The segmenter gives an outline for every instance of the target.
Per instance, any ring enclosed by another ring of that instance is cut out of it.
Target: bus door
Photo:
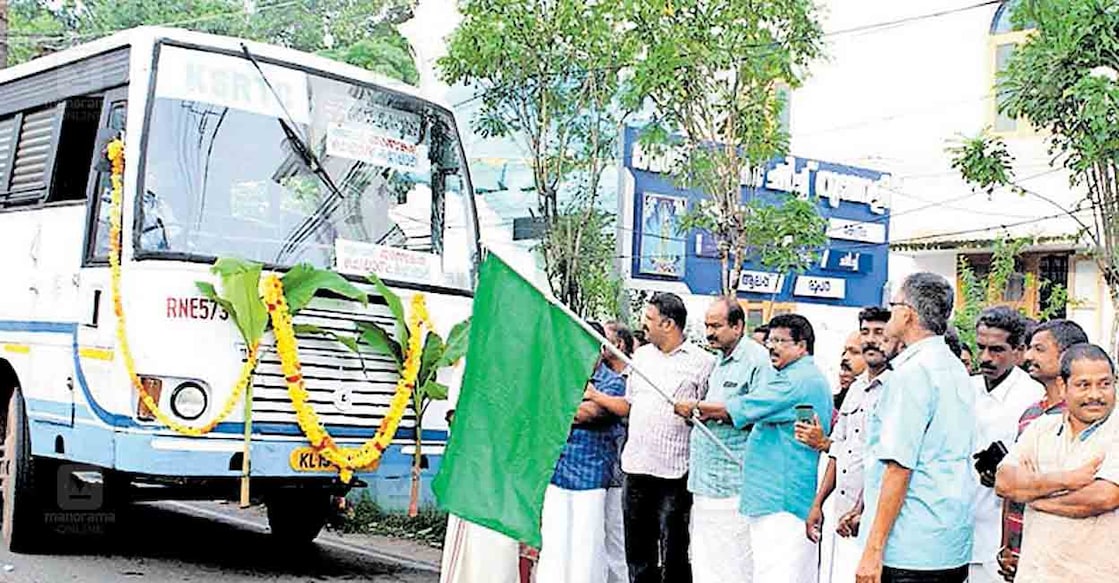
[[[105,91],[98,124],[98,139],[89,163],[86,190],[87,207],[84,246],[82,250],[82,267],[77,288],[77,301],[79,357],[85,386],[76,387],[75,392],[88,391],[94,395],[100,394],[98,401],[104,403],[110,387],[112,367],[115,356],[115,317],[113,312],[108,262],[109,246],[109,220],[111,205],[111,175],[103,149],[110,135],[120,135],[124,130],[127,111],[127,86]],[[110,446],[103,450],[107,454],[113,450]],[[80,403],[85,397],[75,395]]]

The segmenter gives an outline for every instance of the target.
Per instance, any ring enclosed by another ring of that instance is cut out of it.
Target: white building
[[[1010,23],[1011,3],[990,3],[980,6],[959,0],[829,0],[822,11],[828,59],[815,65],[807,82],[791,98],[791,146],[796,155],[879,169],[893,175],[890,278],[894,283],[915,270],[935,271],[956,282],[959,257],[964,256],[982,272],[994,240],[1006,237],[1036,237],[1038,242],[1025,250],[1017,276],[1003,299],[1033,312],[1044,294],[1023,276],[1028,274],[1066,285],[1074,302],[1067,314],[1083,326],[1093,341],[1106,345],[1114,312],[1095,262],[1071,241],[1080,226],[1064,209],[1074,209],[1084,194],[1070,189],[1066,172],[1051,168],[1044,138],[1023,122],[995,115],[994,73],[1026,33],[1013,31]],[[973,192],[952,168],[946,148],[961,135],[973,136],[986,126],[1004,138],[1016,161],[1014,176],[1031,194]],[[1092,216],[1084,211],[1077,216],[1090,224]]]

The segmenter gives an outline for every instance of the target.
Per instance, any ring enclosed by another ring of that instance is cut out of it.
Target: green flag
[[[433,489],[443,509],[539,549],[541,512],[544,494],[565,443],[584,390],[600,350],[599,340],[491,252],[482,263],[475,297],[465,371],[448,442]]]

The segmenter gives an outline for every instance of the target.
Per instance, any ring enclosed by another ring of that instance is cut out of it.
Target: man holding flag
[[[432,486],[438,502],[451,515],[442,578],[445,583],[510,583],[516,581],[517,542],[541,548],[541,517],[544,495],[568,436],[587,382],[600,355],[601,344],[589,327],[523,277],[491,251],[482,263],[474,301],[464,375],[445,454]],[[452,537],[451,526],[464,536]]]
[[[706,401],[688,404],[702,420],[714,419],[732,423],[737,429],[753,425],[744,454],[744,472],[739,511],[747,518],[754,583],[815,583],[818,565],[816,545],[805,537],[804,522],[815,497],[819,452],[795,440],[794,424],[798,420],[813,420],[822,425],[825,433],[829,431],[833,405],[831,392],[826,379],[813,361],[815,335],[807,318],[794,314],[782,314],[771,319],[765,344],[769,348],[770,360],[777,372],[770,381],[739,396],[730,397],[725,404]]]
[[[735,455],[733,460],[707,435],[695,430],[691,433],[689,487],[694,496],[691,527],[692,570],[694,583],[749,583],[752,578],[752,558],[748,541],[749,527],[746,517],[738,513],[738,499],[743,479],[742,463],[750,434],[749,429],[739,429],[726,422],[713,420],[704,422],[714,435],[718,436]],[[704,319],[708,344],[722,353],[709,378],[705,399],[706,403],[724,403],[730,398],[744,395],[768,383],[775,373],[766,350],[760,344],[745,337],[745,313],[734,297],[721,297],[713,302]],[[690,403],[683,402],[676,405],[677,414],[685,418],[692,418]]]
[[[650,343],[634,351],[633,368],[643,374],[631,375],[624,400],[589,389],[586,396],[596,403],[616,413],[629,415],[629,436],[622,454],[622,468],[626,475],[625,492],[625,510],[627,559],[632,583],[690,583],[692,579],[688,557],[690,516],[692,497],[687,488],[690,425],[675,415],[673,406],[650,380],[656,382],[676,400],[698,400],[703,396],[708,376],[714,364],[714,357],[685,338],[687,312],[682,300],[674,294],[660,293],[652,298],[644,310],[643,327]]]
[[[606,553],[606,523],[607,491],[618,454],[617,437],[621,427],[620,418],[588,400],[579,405],[574,424],[545,495],[542,516],[542,545],[536,570],[536,583],[601,583],[606,580],[608,569]],[[603,354],[589,383],[595,390],[619,398],[626,392],[623,378],[608,366],[607,361],[610,351],[604,347]],[[607,332],[600,324],[592,322],[591,326],[603,337]]]

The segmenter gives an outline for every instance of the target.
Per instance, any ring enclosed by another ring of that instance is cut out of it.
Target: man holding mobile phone
[[[813,360],[815,337],[811,323],[801,315],[785,314],[771,319],[765,344],[776,372],[770,380],[742,395],[729,398],[725,404],[704,401],[683,405],[697,410],[700,419],[719,419],[732,422],[737,429],[753,426],[745,451],[742,491],[739,500],[739,512],[747,517],[749,542],[753,560],[753,583],[815,583],[817,573],[817,545],[804,536],[804,525],[815,494],[819,452],[798,442],[793,435],[798,405],[806,406],[800,416],[820,419],[826,433],[829,429],[833,405],[830,387]]]
[[[1002,509],[1005,502],[994,492],[995,474],[999,463],[1018,436],[1018,421],[1026,410],[1045,396],[1045,388],[1018,366],[1025,349],[1027,322],[1020,313],[1006,306],[986,308],[979,316],[976,327],[977,357],[981,374],[973,377],[979,450],[973,454],[974,466],[980,480],[976,494],[974,546],[969,571],[969,583],[999,583],[1003,580],[997,560],[1002,538]]]
[[[889,367],[889,361],[899,352],[898,341],[885,336],[885,327],[890,318],[889,310],[875,306],[863,308],[859,315],[860,352],[865,363],[865,371],[855,379],[842,403],[830,437],[826,436],[818,425],[797,423],[796,434],[798,440],[827,454],[829,461],[806,524],[806,536],[822,543],[825,558],[821,563],[821,581],[852,581],[862,552],[856,539],[859,521],[864,480],[864,459],[866,455],[867,417],[878,401]],[[833,500],[832,516],[825,520],[825,504],[829,498]]]

